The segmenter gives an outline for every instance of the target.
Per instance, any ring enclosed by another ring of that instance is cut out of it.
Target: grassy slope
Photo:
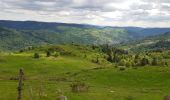
[[[84,49],[74,46],[69,46],[61,46],[64,50],[68,51],[76,52],[77,56],[73,55],[65,56],[61,56],[57,58],[49,57],[50,58],[44,57],[43,52],[42,53],[43,58],[37,59],[32,58],[33,52],[38,52],[38,49],[30,52],[31,51],[18,54],[4,54],[6,53],[1,54],[0,59],[0,100],[16,100],[17,96],[17,88],[18,82],[15,80],[8,80],[12,77],[17,77],[19,67],[23,67],[25,69],[25,73],[27,80],[25,80],[23,96],[24,96],[23,100],[29,100],[29,88],[31,84],[33,91],[33,100],[52,100],[56,98],[56,92],[58,89],[62,90],[69,100],[126,100],[127,97],[132,96],[136,100],[151,100],[149,99],[158,100],[162,100],[163,96],[170,93],[170,82],[169,78],[170,74],[170,67],[163,67],[159,66],[155,67],[149,66],[151,67],[143,67],[136,69],[129,68],[124,71],[121,71],[108,63],[98,64],[92,63],[90,59],[92,57],[89,55],[95,55],[95,51],[89,49],[84,52]],[[76,94],[71,92],[70,84],[76,81],[80,81],[84,82],[90,86],[89,92]],[[46,96],[40,99],[39,99],[38,94],[40,85],[42,85],[44,91]],[[102,67],[105,66],[111,66],[103,69],[93,69],[97,67]],[[83,56],[79,56],[85,54],[83,53],[87,54],[87,58],[83,58]]]

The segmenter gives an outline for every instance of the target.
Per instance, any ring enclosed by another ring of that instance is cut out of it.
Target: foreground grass
[[[33,100],[55,100],[57,96],[57,91],[60,90],[66,95],[69,100],[129,100],[129,98],[134,98],[131,100],[162,100],[163,96],[170,94],[170,78],[169,80],[170,72],[170,67],[152,66],[142,67],[137,69],[129,68],[121,72],[119,69],[109,65],[101,65],[93,63],[86,59],[78,57],[66,57],[62,56],[57,58],[48,57],[50,58],[43,57],[39,59],[33,59],[31,55],[21,54],[8,54],[0,57],[0,63],[0,100],[17,100],[17,92],[18,80],[10,80],[18,76],[18,71],[20,67],[24,68],[26,78],[24,86],[23,95],[23,100],[29,100],[30,94],[29,92],[32,87],[33,93]],[[80,81],[85,83],[90,86],[89,91],[84,93],[72,93],[69,85],[76,81]],[[38,94],[40,90],[44,92],[44,96],[40,97]],[[111,66],[109,67],[103,67],[105,66]]]

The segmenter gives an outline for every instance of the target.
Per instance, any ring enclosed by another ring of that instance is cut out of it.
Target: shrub
[[[157,65],[158,63],[158,62],[156,58],[153,58],[152,61],[152,65]]]
[[[10,80],[19,80],[19,78],[17,77],[10,77]]]
[[[147,58],[143,58],[141,61],[141,66],[145,66],[145,65],[149,64],[149,60]]]
[[[87,56],[88,55],[84,54],[84,58],[87,58]]]
[[[126,67],[128,67],[133,66],[130,64],[132,63],[128,61],[127,63],[126,61]]]
[[[126,66],[126,61],[127,60],[123,59],[119,62],[119,66]]]
[[[34,58],[37,58],[35,59],[39,58],[40,58],[40,57],[39,53],[34,53]]]
[[[168,62],[165,62],[165,66],[169,66]]]
[[[122,71],[123,71],[127,68],[124,66],[119,66],[119,70]]]
[[[168,63],[169,62],[163,61],[160,62],[162,66],[169,66]]]
[[[50,51],[46,51],[46,57],[50,57],[51,56],[51,52]]]
[[[24,52],[24,50],[19,50],[20,53]]]
[[[95,63],[100,64],[100,61],[99,56],[94,57],[92,58],[92,62]]]
[[[56,52],[54,55],[54,57],[59,57],[60,56],[60,52]]]

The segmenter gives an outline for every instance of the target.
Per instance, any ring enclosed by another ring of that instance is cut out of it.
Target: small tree
[[[148,64],[149,64],[149,60],[147,58],[143,58],[141,61],[141,65],[144,66]]]
[[[39,59],[37,58],[41,58],[40,57],[39,53],[34,53],[34,58]]]
[[[157,65],[158,63],[156,58],[153,58],[152,61],[152,65]]]
[[[107,59],[109,62],[113,62],[113,53],[111,48],[108,48],[107,52],[108,58]]]
[[[46,52],[46,57],[50,57],[51,56],[51,52],[49,51]]]

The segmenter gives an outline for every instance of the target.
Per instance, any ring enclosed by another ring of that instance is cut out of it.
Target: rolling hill
[[[160,34],[155,36],[151,36],[144,39],[138,41],[134,41],[130,43],[126,44],[123,45],[128,46],[128,48],[133,50],[134,51],[139,51],[137,52],[142,51],[146,51],[157,50],[170,49],[170,32],[166,32],[168,33]]]
[[[30,46],[38,45],[51,44],[69,44],[73,43],[82,44],[107,44],[105,43],[115,44],[125,42],[132,40],[141,39],[150,36],[161,34],[166,32],[170,32],[170,28],[150,28],[130,27],[112,27],[106,26],[104,27],[91,25],[81,24],[76,24],[56,23],[39,22],[31,21],[9,21],[1,20],[0,23],[0,49],[3,50],[16,50]]]

